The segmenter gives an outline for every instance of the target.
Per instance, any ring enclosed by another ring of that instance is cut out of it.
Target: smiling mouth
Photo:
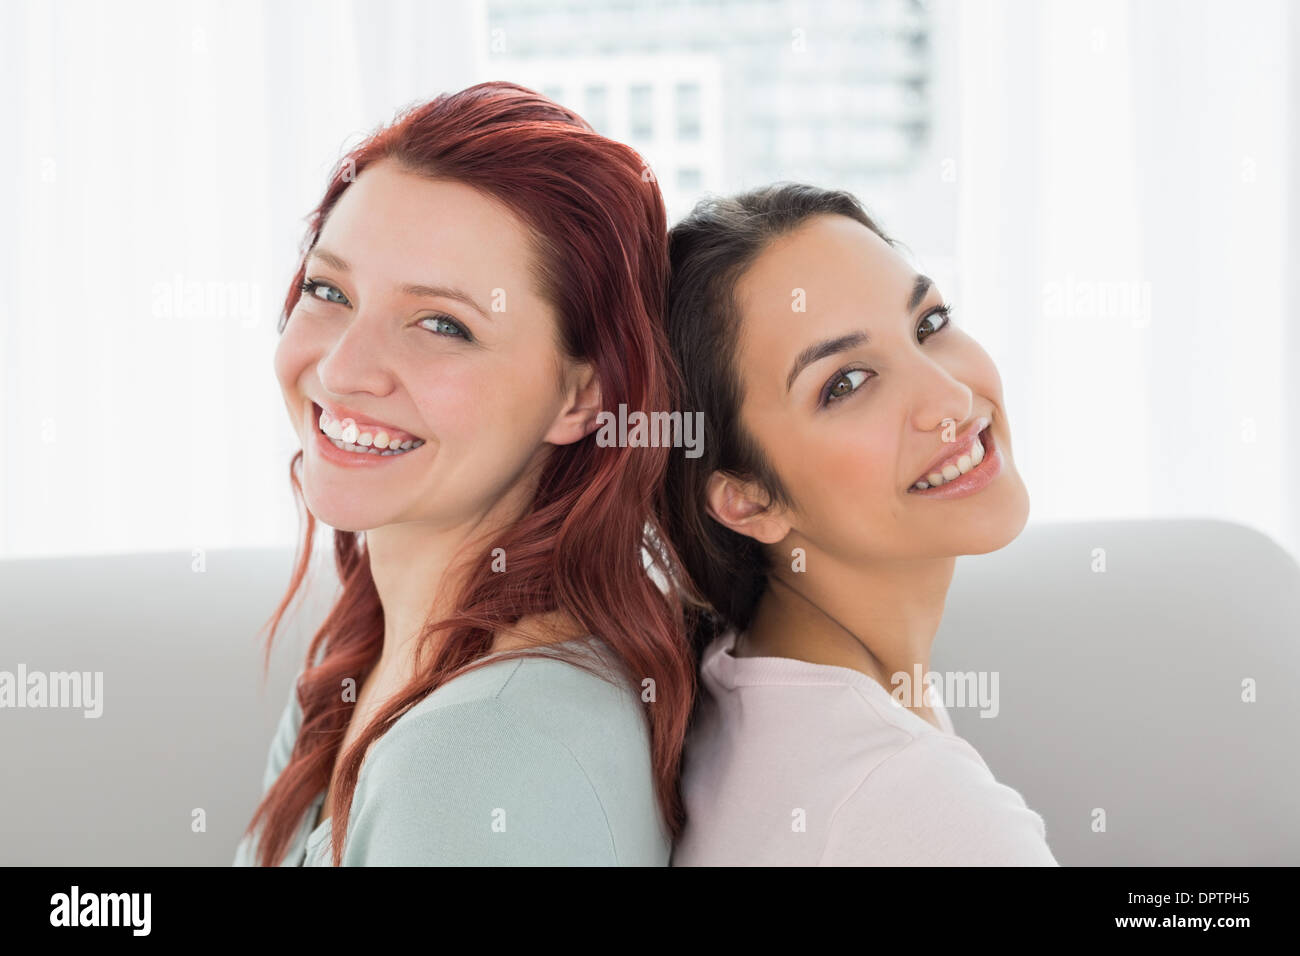
[[[964,475],[976,470],[989,457],[988,450],[992,446],[991,423],[977,435],[970,452],[947,460],[938,470],[932,471],[918,480],[908,488],[909,492],[938,487],[956,480]]]
[[[341,451],[362,455],[395,457],[417,449],[426,443],[422,439],[407,437],[405,433],[391,434],[386,427],[363,423],[359,424],[352,418],[336,418],[317,404],[313,403],[318,431]]]

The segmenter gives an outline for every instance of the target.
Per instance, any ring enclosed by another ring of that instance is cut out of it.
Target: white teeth
[[[920,490],[941,485],[955,479],[977,467],[984,460],[985,450],[980,440],[976,437],[969,454],[960,456],[955,463],[950,461],[938,472],[932,472],[914,484],[913,488]]]
[[[367,453],[379,455],[397,455],[420,447],[425,441],[418,439],[409,439],[401,441],[391,437],[386,431],[362,432],[354,420],[350,418],[339,420],[331,418],[323,409],[318,420],[319,427],[339,448],[355,453]]]

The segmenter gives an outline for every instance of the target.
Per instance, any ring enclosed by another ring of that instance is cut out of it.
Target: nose
[[[382,330],[367,321],[363,315],[357,314],[342,330],[317,363],[317,376],[322,386],[329,394],[341,397],[362,392],[383,396],[392,391],[393,381],[386,359],[386,349]]]
[[[914,427],[921,432],[929,432],[944,427],[947,422],[954,422],[958,427],[954,432],[954,436],[959,433],[961,424],[969,419],[973,412],[973,390],[941,364],[928,358],[923,358],[915,369],[913,416]]]

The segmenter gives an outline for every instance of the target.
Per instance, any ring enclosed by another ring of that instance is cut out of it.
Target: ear
[[[602,407],[602,394],[599,380],[591,363],[585,362],[570,362],[563,377],[564,393],[560,411],[544,438],[546,442],[557,445],[569,444],[579,440],[598,428],[597,416]]]
[[[775,509],[757,484],[715,471],[709,477],[706,492],[706,510],[712,518],[731,530],[766,544],[774,544],[783,540],[790,531],[790,523],[783,509]]]

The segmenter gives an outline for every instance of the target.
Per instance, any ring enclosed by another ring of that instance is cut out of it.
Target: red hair
[[[396,159],[407,171],[473,186],[510,207],[533,232],[543,293],[560,316],[562,346],[570,355],[593,363],[605,409],[668,410],[678,381],[662,322],[667,284],[667,225],[663,200],[654,177],[633,149],[599,135],[579,116],[528,88],[492,81],[407,109],[340,160],[314,213],[278,327],[282,333],[300,294],[307,257],[339,197],[366,167],[381,159]],[[552,449],[528,512],[492,542],[509,554],[509,587],[491,570],[488,551],[471,556],[453,614],[442,620],[427,620],[419,638],[419,672],[368,724],[339,762],[332,826],[333,865],[340,865],[351,803],[363,757],[392,721],[444,683],[483,664],[496,635],[529,614],[565,611],[613,652],[628,682],[654,681],[655,701],[645,706],[658,801],[666,831],[675,839],[685,820],[678,780],[681,752],[695,692],[695,669],[679,604],[648,575],[641,548],[667,580],[677,558],[662,534],[663,483],[669,447],[599,447],[592,436]],[[342,591],[311,641],[296,692],[304,718],[288,764],[263,797],[245,833],[251,835],[261,822],[258,864],[277,865],[315,799],[327,786],[354,706],[340,701],[342,680],[353,677],[359,687],[379,659],[383,642],[383,615],[362,533],[334,530],[334,556]],[[277,628],[309,568],[315,522],[301,495],[301,449],[290,461],[290,481],[305,518],[301,547],[287,592],[268,624],[267,661]],[[525,648],[492,659],[538,656]]]

